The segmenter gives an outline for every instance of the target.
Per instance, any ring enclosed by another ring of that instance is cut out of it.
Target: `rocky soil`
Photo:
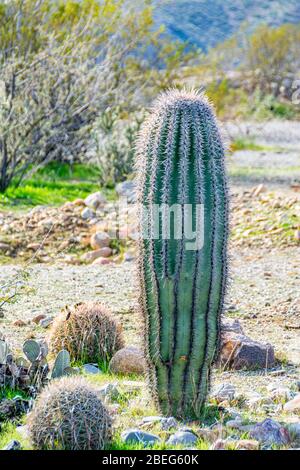
[[[224,410],[208,424],[190,423],[177,423],[171,416],[167,422],[156,415],[144,394],[145,381],[114,381],[111,386],[119,387],[122,398],[112,398],[111,392],[107,391],[107,400],[115,417],[121,440],[125,443],[133,442],[145,445],[162,440],[169,445],[178,444],[193,448],[202,437],[211,448],[269,448],[273,446],[298,448],[300,444],[299,394],[300,368],[300,288],[299,247],[300,237],[299,180],[285,180],[285,167],[298,166],[299,152],[297,145],[282,164],[277,153],[272,164],[282,172],[283,178],[277,181],[275,176],[270,184],[260,172],[255,186],[243,185],[239,178],[232,178],[232,233],[230,245],[231,262],[230,283],[226,306],[225,318],[230,321],[238,320],[244,335],[262,343],[270,343],[275,352],[275,360],[269,368],[263,367],[257,370],[239,369],[228,370],[224,364],[215,368],[212,379],[213,387],[210,404]],[[77,200],[60,208],[36,208],[28,214],[4,211],[0,215],[0,251],[1,255],[0,288],[0,330],[15,351],[19,349],[26,338],[46,338],[52,320],[64,306],[87,300],[101,301],[113,310],[124,326],[127,346],[141,347],[141,322],[136,310],[135,259],[134,244],[134,214],[129,211],[129,240],[114,240],[112,234],[114,226],[113,205],[92,198],[88,201]],[[254,153],[236,155],[236,161],[229,163],[240,170],[246,160],[253,158],[253,168],[268,168],[271,159],[261,159]],[[298,397],[298,402],[294,405],[286,405]],[[118,229],[124,229],[125,218]],[[40,314],[42,321],[35,321]],[[12,302],[3,302],[10,297]]]

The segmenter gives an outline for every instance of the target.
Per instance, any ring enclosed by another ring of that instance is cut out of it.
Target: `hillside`
[[[226,0],[226,3],[222,0],[154,0],[155,10],[154,15],[157,22],[165,24],[167,32],[176,39],[187,41],[196,46],[206,50],[211,47],[222,41],[236,32],[242,23],[247,22],[250,30],[261,23],[267,23],[274,26],[289,22],[295,23],[300,22],[300,0]]]

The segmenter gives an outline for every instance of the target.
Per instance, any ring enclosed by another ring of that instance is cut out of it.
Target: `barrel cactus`
[[[31,440],[35,448],[42,450],[101,450],[111,441],[111,428],[112,422],[108,412],[98,396],[97,391],[87,382],[83,379],[78,377],[73,378],[69,377],[64,377],[53,381],[44,389],[36,402],[28,420],[28,426]]]
[[[72,308],[67,307],[62,310],[53,323],[49,336],[50,351],[57,354],[62,348],[69,352],[71,360],[86,362],[95,362],[104,364],[108,363],[114,353],[124,346],[123,332],[121,324],[116,320],[111,312],[104,306],[101,303],[95,302],[78,303]]]
[[[145,328],[145,346],[150,387],[162,413],[185,418],[196,418],[200,416],[209,387],[210,369],[218,351],[221,315],[223,307],[227,275],[228,201],[226,175],[224,165],[224,146],[213,110],[205,95],[191,91],[171,91],[162,95],[155,104],[151,114],[144,124],[137,143],[136,161],[140,238],[139,242],[138,273],[140,288],[139,304],[143,315]],[[190,210],[192,226],[196,228],[194,245],[185,230],[187,209]],[[179,208],[173,217],[170,209]]]

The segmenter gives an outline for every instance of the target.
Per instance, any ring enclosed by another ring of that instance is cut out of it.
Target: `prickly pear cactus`
[[[66,374],[64,373],[69,374],[70,364],[70,354],[65,350],[61,350],[57,355],[55,361],[52,371],[51,376],[52,379],[61,377],[65,375]],[[65,372],[66,368],[68,370]]]
[[[37,341],[31,340],[26,340],[23,345],[23,351],[28,360],[32,363],[38,360],[39,357],[41,353],[41,349],[40,345]]]
[[[163,95],[154,106],[152,114],[144,125],[137,145],[136,164],[138,179],[138,200],[140,204],[139,218],[140,224],[139,258],[140,306],[143,314],[145,329],[145,346],[148,365],[148,376],[153,393],[162,412],[167,415],[190,418],[199,417],[209,388],[210,369],[217,352],[220,329],[220,319],[223,306],[227,274],[228,209],[227,182],[224,167],[224,148],[214,113],[205,96],[192,92],[171,91]],[[203,208],[203,218],[195,221],[197,233],[202,240],[191,248],[184,226],[185,211],[189,205],[192,209]],[[161,223],[170,224],[168,230],[155,227],[154,206],[161,207]],[[180,208],[170,223],[166,219],[167,209],[174,205]]]
[[[9,348],[7,344],[4,340],[0,340],[0,364],[5,364],[6,360],[6,358],[9,352]]]

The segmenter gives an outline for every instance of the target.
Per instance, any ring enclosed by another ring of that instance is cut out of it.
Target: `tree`
[[[33,170],[55,158],[72,160],[86,155],[91,142],[90,133],[98,119],[109,108],[118,109],[120,119],[125,118],[145,104],[145,100],[159,87],[170,86],[184,57],[184,47],[169,46],[167,51],[161,28],[154,32],[151,3],[146,0],[137,3],[126,0],[107,0],[100,2],[96,0],[12,0],[0,8],[0,191],[4,192],[10,183],[19,184],[29,170]],[[159,57],[159,70],[153,68],[153,57]]]

